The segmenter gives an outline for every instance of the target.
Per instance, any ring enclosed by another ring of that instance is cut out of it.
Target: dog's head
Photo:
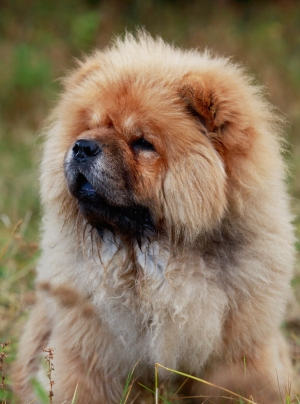
[[[251,187],[260,182],[264,169],[260,154],[266,145],[257,134],[265,131],[263,119],[269,122],[271,115],[255,89],[250,85],[240,69],[223,59],[212,59],[208,54],[184,53],[146,36],[136,40],[129,35],[124,42],[118,42],[115,47],[103,53],[99,52],[88,58],[65,81],[66,90],[54,115],[54,124],[49,132],[44,161],[44,173],[42,179],[42,192],[45,202],[52,200],[64,200],[64,204],[75,204],[87,221],[100,232],[105,229],[138,238],[164,233],[174,240],[194,241],[201,233],[209,232],[221,222],[233,192],[233,185]],[[47,172],[52,165],[58,171]]]

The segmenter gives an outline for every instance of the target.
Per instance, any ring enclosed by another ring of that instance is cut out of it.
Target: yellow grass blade
[[[208,385],[219,389],[224,391],[241,399],[251,404],[254,404],[254,401],[247,399],[242,396],[227,389],[221,387],[209,382],[199,378],[180,372],[173,369],[171,369],[159,364],[160,363],[156,363],[156,365],[162,368],[177,374],[196,380]]]
[[[21,225],[22,221],[21,219],[16,225],[14,228],[11,236],[5,245],[0,256],[0,261],[1,261],[8,247],[16,232],[20,225]]]
[[[181,389],[189,379],[190,378],[186,378],[184,381],[173,395],[171,398],[171,401],[174,397],[175,399],[175,397]]]
[[[78,386],[78,383],[77,383],[74,393],[73,397],[72,402],[71,404],[74,404],[75,402],[76,395]]]
[[[130,387],[129,386],[128,391],[125,399],[124,404],[126,404],[128,398],[130,393],[133,386],[133,382]]]

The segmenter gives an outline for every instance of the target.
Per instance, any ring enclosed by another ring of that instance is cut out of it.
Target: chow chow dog
[[[97,51],[83,61],[64,79],[64,90],[47,126],[41,170],[41,194],[44,211],[42,226],[41,256],[38,267],[37,285],[37,301],[22,336],[14,373],[14,389],[24,404],[35,398],[29,379],[36,378],[47,385],[41,360],[45,346],[55,348],[53,403],[70,403],[78,382],[78,403],[102,404],[120,402],[129,372],[137,362],[136,374],[142,383],[153,384],[155,363],[198,377],[259,402],[279,402],[278,394],[283,393],[292,379],[292,370],[286,345],[280,330],[290,289],[294,256],[294,238],[285,183],[285,168],[281,155],[281,121],[278,114],[265,99],[262,91],[240,66],[227,59],[194,50],[183,51],[143,32],[135,36],[128,34],[103,51]],[[211,401],[225,400],[229,393],[187,382],[185,394],[209,397]],[[161,370],[159,381],[182,384],[171,372]],[[138,382],[134,387],[139,395]]]

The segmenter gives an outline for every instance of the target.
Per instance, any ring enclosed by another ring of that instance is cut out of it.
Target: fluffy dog
[[[277,114],[263,97],[261,88],[254,84],[241,67],[224,58],[214,57],[208,52],[182,51],[142,33],[136,38],[129,34],[104,51],[98,51],[83,61],[64,81],[64,91],[48,125],[42,165],[41,192],[44,208],[42,250],[37,279],[38,300],[21,339],[19,356],[15,368],[15,389],[24,404],[36,397],[31,390],[30,377],[44,378],[40,360],[44,346],[55,347],[53,403],[71,402],[75,387],[79,382],[79,403],[120,403],[128,373],[139,360],[137,371],[140,381],[153,382],[155,363],[204,378],[225,388],[237,391],[260,402],[279,402],[277,396],[293,377],[286,347],[279,328],[284,315],[292,274],[294,255],[294,239],[284,178],[285,170],[280,153],[280,121]],[[190,393],[217,396],[227,394],[190,385]],[[159,376],[164,382],[175,377],[171,372],[163,371]]]

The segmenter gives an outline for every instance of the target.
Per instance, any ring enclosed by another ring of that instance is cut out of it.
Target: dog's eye
[[[145,150],[148,151],[155,151],[155,149],[153,145],[142,137],[132,143],[132,146],[135,151]]]

